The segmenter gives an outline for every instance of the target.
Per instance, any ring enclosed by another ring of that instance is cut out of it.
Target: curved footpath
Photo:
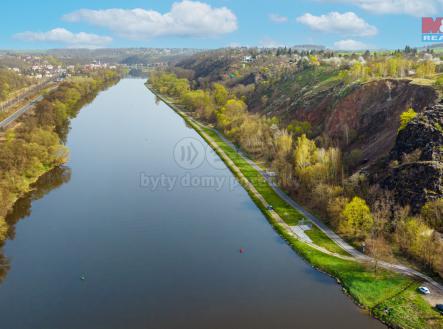
[[[362,253],[349,244],[328,227],[318,218],[305,209],[291,198],[275,184],[262,168],[261,168],[243,152],[217,130],[217,129],[205,126],[192,118],[172,104],[165,98],[155,93],[164,102],[180,115],[190,121],[213,149],[220,155],[227,164],[244,183],[249,190],[262,204],[265,208],[269,205],[263,196],[259,193],[251,182],[246,178],[238,167],[231,159],[211,137],[203,131],[203,127],[211,130],[215,133],[230,147],[234,150],[258,172],[278,195],[293,208],[302,214],[306,218],[323,232],[341,248],[352,256],[345,256],[328,250],[315,244],[308,240],[303,236],[295,233],[287,223],[273,210],[271,216],[280,224],[285,227],[288,233],[312,247],[326,254],[345,260],[356,260],[361,263],[376,262],[377,260]],[[378,261],[378,266],[395,272],[422,280],[432,286],[433,303],[443,303],[443,285],[437,282],[428,276],[420,272],[406,266],[382,261]]]

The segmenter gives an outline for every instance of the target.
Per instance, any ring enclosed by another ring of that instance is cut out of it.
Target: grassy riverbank
[[[310,264],[336,278],[347,293],[353,297],[356,302],[375,316],[389,325],[409,329],[432,329],[443,328],[443,319],[416,291],[418,283],[411,278],[385,270],[379,270],[375,272],[372,266],[361,264],[355,261],[346,260],[323,253],[298,240],[289,232],[285,226],[276,221],[261,199],[252,190],[244,179],[248,181],[268,204],[272,204],[275,210],[287,224],[296,224],[304,217],[281,199],[264,180],[258,172],[233,149],[218,136],[211,128],[205,127],[197,123],[176,105],[173,100],[157,95],[173,109],[211,145],[246,189],[253,200],[265,215],[269,222],[294,250],[306,259]],[[318,229],[307,233],[315,243],[331,251],[343,254],[344,252]]]
[[[67,161],[68,157],[68,150],[64,145],[69,129],[70,120],[75,117],[80,109],[88,102],[96,96],[98,92],[118,81],[119,75],[116,71],[105,70],[94,73],[87,77],[78,77],[67,80],[46,95],[43,100],[38,103],[32,113],[27,114],[20,118],[15,126],[1,133],[0,151],[0,244],[8,238],[9,226],[5,219],[10,210],[19,198],[30,191],[34,183],[45,173]]]

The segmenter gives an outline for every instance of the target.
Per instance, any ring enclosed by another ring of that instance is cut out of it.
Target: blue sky
[[[9,1],[2,3],[2,17],[0,39],[0,49],[31,49],[77,47],[174,47],[217,48],[231,45],[252,46],[268,46],[304,44],[320,44],[332,48],[352,49],[357,48],[401,48],[406,45],[421,46],[421,16],[437,16],[443,9],[443,0],[250,0],[204,0],[200,1],[136,0],[119,1],[115,0],[76,1]]]

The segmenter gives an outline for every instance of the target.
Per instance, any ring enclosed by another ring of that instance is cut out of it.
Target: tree
[[[343,219],[339,226],[340,231],[353,237],[358,239],[365,238],[369,233],[373,227],[374,221],[369,208],[365,201],[359,197],[355,196],[345,207],[342,213]]]
[[[209,92],[202,90],[191,91],[187,92],[181,97],[181,101],[186,108],[186,109],[191,111],[195,111],[198,117],[202,119],[210,122],[215,119],[215,106],[212,98]]]
[[[331,198],[328,202],[327,208],[327,212],[329,220],[330,223],[333,228],[338,229],[340,225],[340,224],[344,219],[343,215],[343,211],[347,204],[348,204],[349,200],[348,198],[342,196],[338,196],[334,198]]]
[[[292,146],[293,142],[292,137],[286,130],[280,130],[276,135],[275,133],[274,142],[276,153],[276,155],[280,158],[287,160],[292,150]]]
[[[399,131],[404,130],[402,129],[406,128],[407,124],[414,119],[417,115],[413,108],[409,108],[409,109],[403,112],[400,116],[400,124]]]
[[[215,103],[219,106],[224,106],[226,103],[228,99],[229,94],[228,91],[222,84],[218,83],[214,83],[213,86],[213,92]]]
[[[296,137],[298,137],[304,134],[308,136],[312,133],[311,129],[311,124],[307,121],[302,121],[294,120],[288,125],[287,130],[290,132]]]
[[[424,61],[419,64],[418,65],[416,69],[416,75],[421,78],[423,78],[431,76],[435,74],[436,64],[430,60],[425,60],[427,61]]]
[[[0,217],[0,243],[6,240],[9,227],[4,218]]]
[[[275,151],[273,155],[274,159],[272,163],[272,168],[277,171],[280,183],[283,187],[288,188],[292,187],[293,177],[293,169],[290,158],[292,151],[292,147],[293,143],[292,136],[285,130],[278,130],[274,135],[274,147]]]
[[[297,138],[295,151],[294,152],[294,157],[295,167],[300,169],[305,168],[314,164],[315,162],[315,158],[317,147],[314,141],[308,139],[304,133],[303,135]]]
[[[245,114],[243,116],[243,120],[239,128],[237,136],[239,142],[242,147],[250,154],[256,157],[266,157],[269,161],[273,155],[270,151],[272,148],[272,133],[270,128],[265,119],[262,118],[257,115]]]
[[[349,76],[351,80],[366,79],[368,75],[369,69],[367,66],[360,62],[355,62],[357,63],[354,63],[349,72]]]
[[[428,226],[422,219],[415,217],[410,217],[398,224],[395,234],[396,239],[401,249],[408,254],[412,256],[431,268],[441,261],[441,256],[438,252],[441,248],[441,242],[435,231]]]
[[[439,197],[439,199],[427,202],[421,209],[421,214],[426,223],[431,227],[443,233],[443,199]]]
[[[320,66],[320,63],[318,57],[314,55],[309,55],[309,58],[311,62],[314,66]]]
[[[225,106],[220,109],[217,114],[217,121],[219,125],[225,132],[229,136],[233,137],[238,138],[239,129],[244,120],[247,108],[246,104],[242,101],[237,99],[229,99],[225,105]]]
[[[392,257],[392,250],[387,242],[383,236],[379,236],[377,237],[371,237],[365,241],[366,249],[366,253],[374,259],[374,272],[377,273],[378,269],[379,261],[388,258]]]

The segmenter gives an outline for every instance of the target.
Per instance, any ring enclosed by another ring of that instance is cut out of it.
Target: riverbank
[[[10,212],[17,200],[30,191],[34,183],[44,174],[66,162],[68,158],[68,150],[64,145],[69,127],[70,120],[75,117],[80,109],[100,92],[118,81],[120,76],[117,72],[111,71],[98,72],[91,76],[71,79],[63,83],[44,97],[41,101],[36,104],[32,114],[26,115],[19,119],[18,124],[2,133],[0,145],[0,164],[2,170],[0,174],[0,244],[8,238],[9,226],[5,219],[6,215]]]
[[[352,259],[344,259],[348,256],[337,257],[319,250],[296,238],[288,228],[288,224],[298,223],[303,217],[274,193],[272,189],[257,178],[260,174],[233,149],[219,137],[215,131],[210,128],[202,126],[180,109],[174,101],[159,94],[151,88],[149,89],[175,111],[194,129],[198,132],[219,155],[229,168],[237,177],[246,190],[273,227],[287,242],[293,249],[307,260],[310,264],[336,278],[350,296],[363,308],[388,325],[399,328],[443,328],[443,319],[416,291],[419,283],[412,278],[386,270],[379,270],[375,273],[371,264],[362,264]],[[337,246],[322,237],[323,249],[336,249]],[[269,204],[273,205],[275,212],[266,208]]]

